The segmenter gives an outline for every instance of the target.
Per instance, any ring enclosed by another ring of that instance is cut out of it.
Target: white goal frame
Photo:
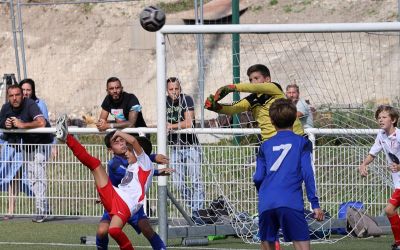
[[[166,76],[166,45],[165,36],[169,34],[207,34],[218,33],[222,34],[243,33],[311,33],[334,32],[380,32],[384,31],[389,32],[400,32],[400,23],[390,22],[383,22],[381,23],[330,23],[308,24],[262,24],[228,25],[165,25],[161,30],[156,33],[156,49],[157,71],[157,153],[161,154],[167,154],[167,149],[166,114],[166,86],[165,82]],[[167,240],[168,227],[166,203],[167,195],[167,177],[158,177],[158,206],[159,230],[161,238],[165,241]],[[226,130],[210,129],[189,129],[193,133],[226,133]],[[318,129],[313,129],[313,134],[319,134]],[[240,129],[240,133],[244,133],[244,129]],[[247,132],[254,133],[254,130]],[[230,132],[234,133],[233,128]],[[370,133],[376,131],[367,131]]]

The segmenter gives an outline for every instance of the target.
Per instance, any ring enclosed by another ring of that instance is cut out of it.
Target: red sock
[[[96,158],[90,155],[86,150],[72,135],[68,134],[66,142],[67,146],[71,149],[73,153],[81,163],[88,167],[90,170],[94,170],[101,165],[101,161]]]
[[[400,245],[400,219],[398,214],[396,212],[396,214],[390,217],[388,217],[389,221],[390,221],[391,227],[395,241],[396,244],[399,245]]]
[[[134,250],[134,249],[130,241],[126,235],[122,230],[121,228],[115,227],[111,227],[113,228],[109,228],[109,233],[111,236],[118,244],[121,250]]]

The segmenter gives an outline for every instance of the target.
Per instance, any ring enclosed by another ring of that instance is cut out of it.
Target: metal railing
[[[316,145],[314,153],[316,178],[322,206],[333,215],[337,214],[340,203],[351,201],[363,201],[372,216],[380,214],[391,192],[391,175],[385,166],[385,160],[379,156],[370,169],[370,174],[368,178],[361,178],[358,173],[358,166],[367,153],[370,147],[361,145],[343,146],[320,146]],[[202,176],[205,192],[205,206],[222,194],[238,212],[256,213],[257,207],[257,195],[252,180],[252,176],[255,169],[255,151],[258,146],[238,146],[202,144]],[[53,216],[102,216],[103,209],[101,205],[96,204],[97,194],[91,174],[73,155],[63,143],[49,146],[49,156],[45,161],[47,172],[47,186],[47,196]],[[2,192],[0,192],[0,214],[4,215],[9,213],[8,204],[15,197],[15,206],[13,215],[35,215],[35,198],[24,191],[16,194],[7,191],[11,179],[15,180],[19,190],[26,190],[31,185],[27,176],[27,161],[24,155],[37,145],[3,144],[0,162],[0,176]],[[146,211],[150,217],[156,216],[157,202],[157,178],[155,178],[147,196]],[[104,166],[112,156],[103,145],[85,145],[89,153],[100,159]],[[190,209],[185,205],[190,201],[185,201],[175,188],[170,177],[168,187],[190,215]],[[170,218],[177,218],[182,217],[172,204],[168,203],[167,209]],[[98,129],[85,129],[71,128],[70,132],[78,134],[95,133]],[[23,131],[18,132],[53,132],[54,128]],[[375,130],[359,130],[350,132],[368,133],[374,134]],[[18,169],[18,174],[13,179],[14,173],[10,169]],[[154,132],[155,129],[147,129],[146,132]],[[143,129],[128,129],[129,132],[139,130]],[[199,129],[200,134],[208,129]],[[10,153],[18,156],[9,158]],[[343,133],[345,130],[330,133]],[[58,152],[52,155],[50,151]],[[156,152],[156,146],[152,152]],[[321,131],[312,130],[317,133]],[[246,130],[241,129],[241,133]]]

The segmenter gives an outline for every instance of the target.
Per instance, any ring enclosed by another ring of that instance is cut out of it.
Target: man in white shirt
[[[301,99],[300,100],[299,94],[300,96],[299,90],[299,86],[296,84],[291,84],[286,87],[286,94],[287,98],[291,100],[296,106],[297,110],[297,116],[300,120],[302,124],[304,129],[313,127],[313,117],[312,112],[310,107],[306,102],[305,100]]]

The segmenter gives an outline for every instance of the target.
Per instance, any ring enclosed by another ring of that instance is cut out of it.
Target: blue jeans
[[[50,145],[40,145],[30,152],[25,152],[26,163],[28,171],[28,177],[33,191],[35,196],[35,201],[36,213],[39,215],[50,214],[49,207],[47,196],[47,184],[46,163],[50,155],[51,147]]]
[[[204,192],[202,179],[201,172],[201,157],[200,148],[197,146],[174,146],[171,152],[170,158],[171,162],[170,166],[176,170],[176,172],[172,174],[173,183],[180,193],[182,198],[188,205],[192,210],[192,211],[196,211],[203,208],[204,204]]]

